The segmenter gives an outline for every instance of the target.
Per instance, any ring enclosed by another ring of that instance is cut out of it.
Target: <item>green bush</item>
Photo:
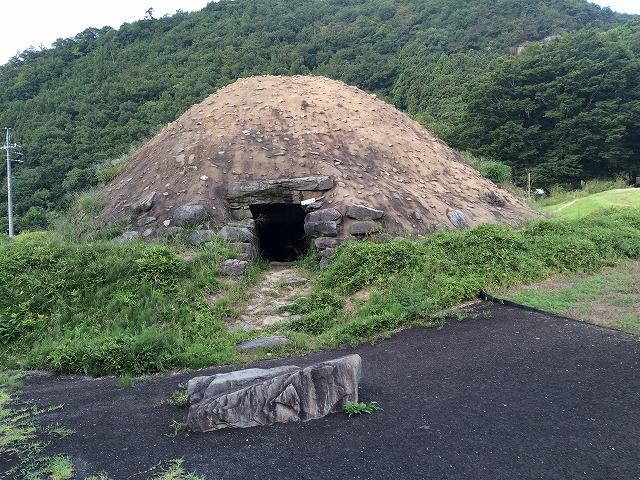
[[[486,178],[499,185],[503,185],[509,183],[512,179],[513,172],[511,167],[503,163],[482,157],[475,156],[469,152],[463,152],[462,154],[465,160],[483,176]]]

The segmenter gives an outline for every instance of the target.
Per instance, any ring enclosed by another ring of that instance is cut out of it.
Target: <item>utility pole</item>
[[[14,161],[20,163],[24,163],[20,160],[11,160],[11,150],[21,147],[19,145],[10,143],[10,127],[6,127],[6,142],[4,146],[0,148],[6,150],[7,168],[7,182],[8,198],[7,202],[8,208],[9,234],[10,238],[14,236],[13,219],[12,188],[11,179],[11,162]]]

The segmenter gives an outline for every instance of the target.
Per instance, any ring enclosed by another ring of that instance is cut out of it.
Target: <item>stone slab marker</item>
[[[359,355],[351,355],[302,368],[290,365],[273,369],[251,369],[208,377],[198,377],[189,381],[188,390],[192,404],[189,411],[187,422],[191,430],[204,432],[233,427],[245,428],[254,426],[310,420],[321,418],[332,412],[342,411],[348,401],[358,402],[358,386],[361,375],[361,359]]]

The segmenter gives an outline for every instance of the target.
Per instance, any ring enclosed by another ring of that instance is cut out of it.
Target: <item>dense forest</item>
[[[639,170],[640,139],[640,19],[577,0],[224,0],[193,13],[145,19],[118,28],[89,28],[71,38],[57,40],[50,48],[25,50],[0,68],[0,121],[12,128],[12,140],[22,145],[24,162],[13,169],[13,188],[17,230],[46,227],[52,216],[68,207],[77,192],[100,183],[102,165],[125,154],[132,146],[143,142],[193,104],[240,77],[263,74],[312,74],[332,77],[375,93],[403,109],[454,147],[498,160],[512,166],[519,182],[531,171],[539,186],[579,184],[581,180]],[[0,173],[4,185],[0,194],[0,228],[6,232],[6,172]]]

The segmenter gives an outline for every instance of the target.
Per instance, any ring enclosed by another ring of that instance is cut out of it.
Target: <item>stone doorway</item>
[[[249,207],[255,223],[255,231],[259,246],[258,250],[263,260],[286,262],[293,261],[307,253],[308,245],[304,230],[304,222],[306,213],[300,204],[275,203],[277,204],[254,204]]]

